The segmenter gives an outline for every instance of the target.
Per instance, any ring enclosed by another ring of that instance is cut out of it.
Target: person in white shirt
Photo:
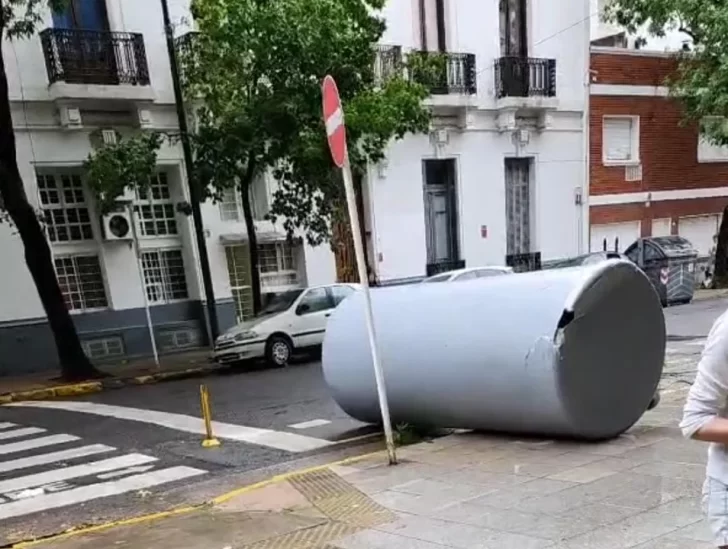
[[[698,367],[697,377],[690,390],[684,407],[683,416],[680,427],[685,437],[709,443],[706,479],[703,488],[703,509],[709,521],[717,547],[728,548],[728,310],[716,320],[708,336]]]

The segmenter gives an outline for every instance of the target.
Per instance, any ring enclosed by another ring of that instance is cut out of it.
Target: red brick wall
[[[590,102],[590,195],[618,194],[635,192],[680,190],[728,186],[728,163],[701,163],[697,161],[698,133],[696,124],[682,124],[682,111],[679,103],[669,98],[654,96],[616,96],[592,95]],[[673,60],[663,55],[657,56],[591,53],[592,82],[597,84],[661,86],[675,65]],[[728,202],[727,198],[673,200],[653,203],[648,207],[643,204],[630,204],[590,207],[590,224],[599,224],[641,220],[643,234],[651,234],[651,219],[719,213]],[[638,182],[625,182],[625,167],[603,166],[602,155],[602,119],[604,115],[635,115],[640,117],[640,156],[643,179]]]

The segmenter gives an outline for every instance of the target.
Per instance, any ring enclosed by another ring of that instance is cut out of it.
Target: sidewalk
[[[696,301],[700,301],[712,299],[716,299],[728,297],[728,289],[696,289],[693,300]]]
[[[140,359],[121,364],[103,365],[97,368],[110,376],[104,379],[77,383],[67,383],[58,378],[59,372],[54,370],[26,376],[0,378],[0,404],[23,400],[42,400],[98,392],[106,389],[117,388],[127,385],[139,385],[198,376],[230,368],[210,362],[208,350],[161,356],[159,368],[151,359]]]
[[[90,549],[121,546],[155,549],[438,549],[450,548],[475,549],[707,549],[713,547],[699,510],[699,495],[704,473],[705,446],[682,439],[677,428],[687,385],[665,392],[661,405],[618,440],[596,444],[518,439],[473,433],[458,434],[398,450],[401,464],[390,468],[383,453],[352,462],[278,478],[261,486],[224,496],[211,505],[162,520],[151,520],[42,543],[41,549]]]

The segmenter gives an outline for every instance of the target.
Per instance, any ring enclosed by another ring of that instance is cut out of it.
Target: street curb
[[[64,532],[0,547],[0,549],[25,549],[86,534],[94,533],[122,526],[129,526],[156,521],[213,507],[227,502],[236,497],[265,487],[287,481],[293,477],[324,470],[334,466],[349,465],[377,455],[385,456],[386,450],[377,450],[331,462],[275,475],[265,480],[234,489],[199,504],[179,507],[174,509],[109,522],[91,526],[73,527]]]
[[[123,378],[112,378],[107,380],[84,382],[73,384],[65,384],[51,387],[11,392],[0,394],[0,405],[29,400],[51,400],[59,398],[78,396],[136,385],[146,385],[164,382],[181,380],[208,375],[228,370],[231,366],[223,366],[215,364],[196,367],[170,372],[163,372]]]

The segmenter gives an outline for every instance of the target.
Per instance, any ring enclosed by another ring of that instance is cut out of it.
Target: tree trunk
[[[54,337],[63,380],[74,381],[98,377],[102,374],[95,369],[83,351],[77,332],[67,308],[56,276],[50,247],[34,210],[28,202],[17,164],[15,139],[11,116],[8,85],[3,56],[0,51],[0,193],[5,207],[23,242],[25,260],[36,287]]]
[[[338,282],[360,283],[356,261],[356,256],[351,226],[348,213],[348,208],[344,200],[339,209],[339,214],[332,224],[332,248],[334,253],[337,277]],[[366,235],[366,226],[363,201],[363,192],[361,178],[354,176],[354,183],[358,216],[361,232],[361,238],[364,248],[364,255],[366,270],[372,284],[371,275],[371,268]]]
[[[259,254],[257,238],[250,200],[250,189],[255,173],[255,166],[254,163],[249,166],[240,186],[241,197],[248,241],[248,245],[253,305],[254,314],[256,314],[262,309],[262,303],[261,288],[259,266]]]
[[[724,288],[728,287],[728,206],[726,206],[723,212],[722,219],[718,234],[715,255],[715,261],[712,286],[714,288]]]

